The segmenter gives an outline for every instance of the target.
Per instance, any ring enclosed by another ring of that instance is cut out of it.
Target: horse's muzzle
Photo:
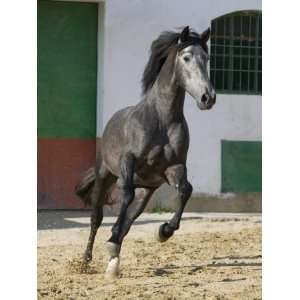
[[[203,94],[200,101],[197,101],[197,105],[200,110],[207,110],[212,108],[216,101],[216,93],[214,92],[210,94],[207,93]]]

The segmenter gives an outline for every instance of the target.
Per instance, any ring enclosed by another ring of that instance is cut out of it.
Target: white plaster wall
[[[239,10],[261,9],[261,0],[208,0],[204,1],[196,0],[106,0],[105,6],[104,71],[104,87],[103,102],[101,110],[102,116],[97,117],[99,121],[98,132],[101,136],[101,131],[114,112],[126,106],[135,105],[140,99],[141,90],[140,83],[143,70],[148,58],[148,52],[151,42],[158,36],[161,31],[188,25],[198,31],[202,31],[209,27],[212,19],[224,14]],[[221,139],[242,140],[261,140],[261,96],[233,95],[217,95],[217,103],[211,111],[203,112],[198,110],[192,98],[187,95],[185,106],[185,113],[190,129],[191,141],[188,159],[188,175],[195,192],[200,192],[216,194],[220,192],[221,178]]]

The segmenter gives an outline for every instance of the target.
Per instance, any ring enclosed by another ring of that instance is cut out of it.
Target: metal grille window
[[[262,16],[260,11],[243,11],[233,13],[219,17],[213,20],[211,26],[211,45],[210,76],[215,88],[218,93],[245,94],[261,94],[262,88]]]

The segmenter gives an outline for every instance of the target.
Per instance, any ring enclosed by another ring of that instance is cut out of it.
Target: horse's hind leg
[[[122,243],[124,238],[128,232],[135,219],[143,212],[148,202],[156,188],[144,188],[138,190],[143,190],[144,194],[140,199],[138,199],[136,204],[133,202],[129,207],[126,213],[123,224],[119,233],[118,240],[118,244],[109,242],[107,244],[108,251],[110,257],[108,266],[106,272],[109,277],[114,277],[118,275],[119,271],[119,256],[121,248]],[[112,229],[113,235],[117,233],[118,222],[116,222]]]
[[[86,262],[87,263],[92,260],[92,252],[95,238],[97,231],[101,224],[103,219],[103,208],[101,207],[93,207],[93,209],[91,215],[90,222],[91,224],[90,233],[86,249],[83,258],[85,263]]]
[[[92,252],[95,239],[97,231],[101,224],[103,219],[103,206],[107,197],[107,193],[109,189],[116,180],[116,178],[102,165],[97,175],[91,196],[92,211],[91,216],[91,224],[90,233],[86,249],[83,258],[86,263],[92,260]]]
[[[179,205],[172,219],[167,223],[162,224],[159,228],[157,238],[160,242],[164,242],[172,236],[175,230],[179,229],[180,222],[182,214],[184,210],[185,206],[191,195],[193,190],[192,185],[188,182],[187,178],[186,165],[177,165],[171,167],[166,170],[165,174],[168,181],[170,185],[175,187],[178,191]]]

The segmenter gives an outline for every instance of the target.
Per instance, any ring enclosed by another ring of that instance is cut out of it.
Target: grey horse
[[[124,108],[113,115],[104,129],[101,145],[101,155],[98,156],[95,168],[89,169],[75,188],[76,194],[82,198],[84,202],[92,206],[90,235],[84,257],[84,262],[89,262],[92,258],[92,250],[97,231],[102,222],[103,216],[103,206],[108,203],[109,193],[113,185],[117,184],[119,190],[120,212],[116,222],[112,229],[112,234],[107,243],[107,247],[110,257],[106,273],[112,276],[118,275],[119,269],[119,258],[122,242],[134,221],[143,211],[151,196],[156,189],[165,182],[178,190],[179,205],[172,219],[159,227],[157,236],[159,241],[163,242],[170,238],[179,227],[182,214],[186,204],[192,193],[192,185],[188,182],[186,163],[189,144],[189,132],[183,109],[186,91],[192,96],[200,110],[207,110],[212,108],[216,101],[216,94],[208,75],[207,65],[209,58],[207,44],[210,34],[209,28],[201,34],[191,31],[188,26],[179,32],[165,31],[158,38],[152,42],[150,57],[143,74],[142,83],[142,99],[137,105]],[[142,191],[142,199],[136,199],[135,195],[136,191]]]

